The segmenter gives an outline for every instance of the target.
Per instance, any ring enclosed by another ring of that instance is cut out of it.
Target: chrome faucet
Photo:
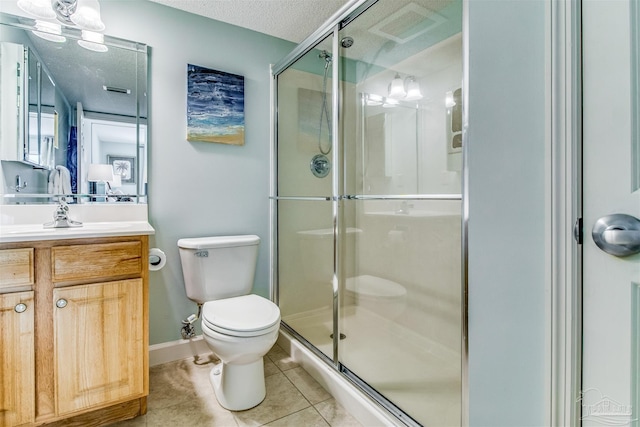
[[[63,228],[80,227],[83,225],[82,222],[71,220],[68,215],[69,209],[68,204],[62,199],[59,201],[53,216],[54,221],[43,224],[43,228]]]
[[[15,187],[11,187],[17,192],[19,192],[23,189],[27,187],[27,182],[22,180],[21,176],[19,175],[20,174],[16,175],[16,183]]]

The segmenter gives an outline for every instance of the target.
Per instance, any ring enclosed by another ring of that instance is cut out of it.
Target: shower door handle
[[[640,220],[632,216],[624,214],[613,214],[598,219],[594,225],[592,232],[593,239],[597,246],[604,251],[614,256],[623,257],[640,253]]]

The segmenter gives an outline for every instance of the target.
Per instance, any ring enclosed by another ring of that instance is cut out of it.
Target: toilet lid
[[[400,297],[406,295],[406,289],[401,285],[395,282],[375,276],[365,275],[353,277],[346,279],[346,289],[354,293],[362,296],[377,297]]]
[[[203,306],[202,317],[203,323],[212,330],[228,335],[239,336],[254,336],[263,334],[273,327],[277,327],[280,320],[280,312],[278,306],[267,299],[253,294],[206,302]]]

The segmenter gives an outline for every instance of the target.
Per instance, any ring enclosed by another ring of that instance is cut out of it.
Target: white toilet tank
[[[187,297],[198,303],[250,294],[252,289],[255,274],[260,238],[254,235],[242,235],[238,236],[221,236],[179,239],[178,243]]]

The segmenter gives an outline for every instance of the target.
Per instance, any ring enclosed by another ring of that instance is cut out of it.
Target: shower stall
[[[397,418],[400,425],[460,425],[464,416],[465,351],[465,296],[462,243],[463,119],[462,0],[354,0],[346,5],[283,60],[273,66],[274,132],[272,189],[273,290],[282,315],[283,329],[333,369]]]

